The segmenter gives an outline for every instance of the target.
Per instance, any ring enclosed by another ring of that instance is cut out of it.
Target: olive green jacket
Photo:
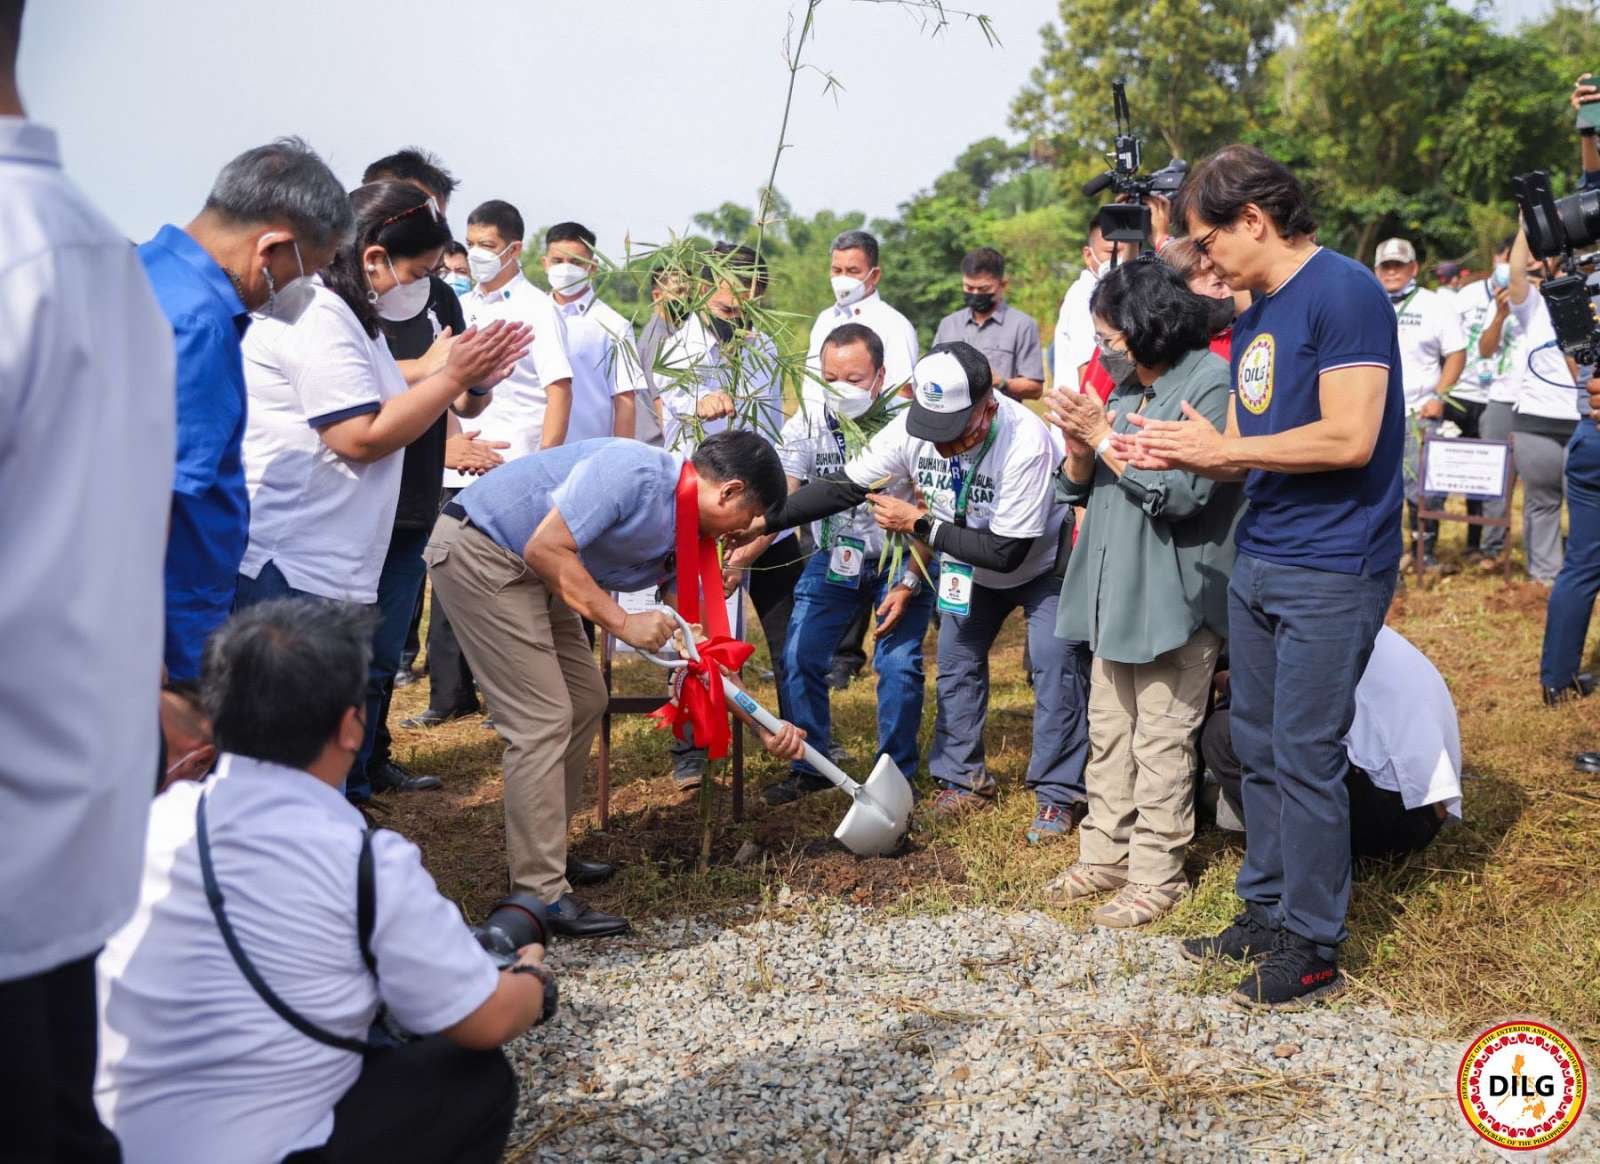
[[[1071,483],[1059,467],[1054,481],[1057,498],[1087,508],[1064,578],[1056,632],[1063,638],[1087,642],[1096,656],[1129,664],[1145,663],[1181,645],[1203,625],[1227,638],[1227,586],[1235,555],[1233,532],[1243,508],[1242,487],[1177,470],[1158,471],[1127,468],[1119,478],[1098,459],[1090,483]],[[1229,405],[1230,371],[1227,363],[1207,350],[1187,353],[1148,388],[1117,386],[1108,402],[1116,432],[1135,431],[1126,417],[1149,395],[1141,414],[1150,419],[1182,420],[1181,403],[1185,400],[1220,429],[1225,427]]]

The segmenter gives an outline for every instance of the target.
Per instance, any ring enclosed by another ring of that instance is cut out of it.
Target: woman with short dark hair
[[[1063,584],[1057,633],[1065,639],[1086,640],[1094,653],[1089,700],[1088,814],[1081,827],[1080,859],[1046,888],[1058,902],[1118,891],[1092,915],[1098,924],[1121,927],[1144,925],[1172,910],[1187,890],[1182,861],[1193,832],[1195,741],[1207,704],[1213,667],[1226,629],[1226,590],[1232,559],[1232,528],[1240,506],[1240,489],[1184,471],[1140,470],[1124,464],[1111,450],[1111,433],[1133,431],[1129,416],[1177,420],[1187,406],[1220,426],[1226,418],[1229,366],[1208,350],[1212,316],[1206,300],[1190,291],[1175,270],[1151,258],[1120,265],[1103,278],[1090,301],[1101,359],[1117,383],[1105,408],[1094,396],[1057,390],[1050,399],[1050,419],[1065,435],[1068,452],[1056,475],[1056,496],[1087,511]]]

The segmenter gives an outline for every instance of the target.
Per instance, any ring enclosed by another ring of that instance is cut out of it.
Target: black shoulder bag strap
[[[209,842],[206,814],[207,795],[203,791],[198,800],[196,816],[198,850],[204,888],[210,910],[233,960],[253,990],[281,1018],[305,1036],[325,1045],[363,1055],[374,1049],[375,1044],[331,1033],[311,1022],[292,1009],[268,986],[246,954],[224,911],[224,897],[215,876]],[[376,976],[376,966],[369,942],[375,911],[371,833],[370,829],[364,836],[358,871],[358,927],[362,956],[369,970]]]

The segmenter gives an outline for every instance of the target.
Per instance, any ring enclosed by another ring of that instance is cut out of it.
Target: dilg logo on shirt
[[[1237,375],[1237,392],[1239,400],[1248,411],[1255,415],[1264,413],[1272,399],[1274,380],[1275,346],[1271,333],[1263,333],[1252,340],[1239,360]]]

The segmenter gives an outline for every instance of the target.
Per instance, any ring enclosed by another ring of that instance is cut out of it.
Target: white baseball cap
[[[974,394],[963,364],[948,350],[927,355],[916,364],[912,375],[914,399],[907,413],[907,431],[912,437],[937,443],[953,441],[965,430],[973,407],[983,401],[989,391],[987,387]]]
[[[1409,264],[1418,260],[1413,246],[1408,240],[1396,237],[1384,241],[1378,246],[1375,258],[1375,266],[1390,262]]]

